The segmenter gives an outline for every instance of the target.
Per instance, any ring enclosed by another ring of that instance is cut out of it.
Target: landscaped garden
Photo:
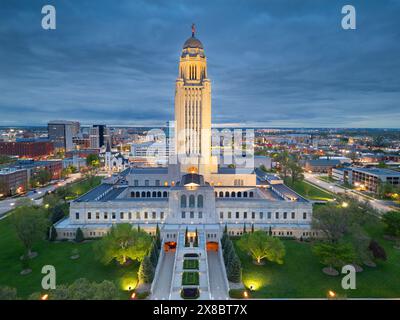
[[[386,214],[382,220],[376,217],[366,218],[368,207],[357,209],[360,204],[355,203],[345,209],[332,206],[321,207],[315,214],[316,219],[313,223],[318,224],[326,233],[326,238],[318,240],[305,241],[295,240],[282,240],[286,253],[277,264],[277,245],[264,245],[266,241],[260,242],[256,239],[242,240],[243,237],[233,240],[235,249],[240,259],[242,268],[242,280],[247,289],[247,294],[242,290],[231,290],[231,297],[242,297],[246,294],[253,298],[326,298],[329,291],[339,298],[389,298],[400,297],[400,242],[395,240],[400,238],[400,213],[394,213]],[[361,271],[356,273],[356,289],[344,290],[341,285],[342,279],[346,274],[340,275],[341,267],[346,264],[352,264]],[[335,274],[333,270],[338,272],[338,276],[331,276]],[[271,247],[274,252],[271,255]]]
[[[182,285],[199,285],[199,273],[197,272],[188,272],[184,271],[182,275]]]
[[[64,216],[68,208],[68,204],[65,200],[68,194],[78,195],[84,193],[99,183],[100,179],[93,177],[58,190],[54,193],[46,196],[43,206],[22,205],[11,212],[9,216],[0,221],[0,250],[1,254],[0,265],[0,299],[38,299],[42,294],[46,293],[50,299],[127,299],[135,288],[144,288],[137,294],[137,298],[145,297],[154,276],[154,271],[157,265],[161,246],[160,235],[158,226],[155,239],[140,229],[133,229],[130,224],[119,224],[112,228],[108,234],[99,240],[84,240],[82,230],[77,229],[75,241],[55,241],[55,229],[51,228],[50,236],[47,240],[50,226]],[[56,274],[56,290],[44,291],[41,285],[43,276],[42,269],[46,265],[54,266]]]
[[[73,283],[76,279],[85,278],[91,281],[100,282],[104,280],[110,280],[117,286],[120,298],[127,298],[127,293],[123,291],[136,287],[138,278],[137,274],[139,266],[139,262],[134,261],[128,268],[118,266],[114,264],[105,265],[98,262],[93,254],[93,247],[96,241],[89,241],[81,243],[67,242],[50,242],[46,240],[39,241],[33,246],[33,250],[39,255],[29,261],[29,268],[33,271],[25,276],[20,274],[22,268],[20,257],[24,254],[25,250],[18,238],[11,222],[11,216],[0,221],[0,250],[1,254],[0,265],[0,286],[9,286],[17,289],[18,297],[25,299],[31,294],[35,292],[42,292],[41,283],[43,276],[41,270],[44,265],[53,265],[56,270],[56,277],[57,285]],[[78,251],[79,259],[71,259],[74,249]]]
[[[183,264],[183,268],[186,269],[198,270],[199,268],[199,261],[196,259],[191,259],[189,260],[184,260]]]

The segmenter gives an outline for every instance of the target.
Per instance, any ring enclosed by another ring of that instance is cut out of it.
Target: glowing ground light
[[[244,291],[243,294],[244,298],[248,298],[248,296],[249,296],[247,291]]]
[[[48,296],[49,298],[48,294],[45,294],[41,296],[40,300],[48,300]]]
[[[130,297],[131,300],[132,298],[132,300],[136,298],[136,292],[133,292]]]
[[[347,208],[348,207],[348,203],[347,202],[343,202],[342,205],[343,208]]]
[[[336,293],[334,291],[330,290],[328,292],[328,298],[335,298],[336,297]]]

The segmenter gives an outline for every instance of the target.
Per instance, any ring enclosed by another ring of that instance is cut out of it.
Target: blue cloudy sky
[[[100,122],[111,124],[142,125],[161,124],[173,118],[174,81],[177,75],[177,65],[182,44],[190,35],[190,27],[193,21],[197,26],[197,36],[204,44],[208,60],[209,75],[213,86],[213,122],[217,124],[234,124],[306,127],[400,127],[400,0],[289,0],[204,0],[198,1],[182,0],[95,0],[0,0],[0,125],[44,124],[51,119],[79,120],[85,124]],[[57,12],[57,30],[47,32],[41,28],[41,7],[46,4],[55,5]],[[357,11],[357,30],[342,30],[341,25],[341,7],[346,4],[353,4]]]

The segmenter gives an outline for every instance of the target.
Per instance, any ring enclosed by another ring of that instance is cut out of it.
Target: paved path
[[[227,296],[228,290],[224,278],[223,268],[222,261],[221,262],[218,252],[212,251],[208,251],[207,255],[208,261],[209,278],[210,286],[211,296],[213,300],[224,300],[228,299],[228,294]]]
[[[387,204],[383,201],[374,199],[370,199],[364,196],[353,190],[344,188],[334,183],[327,182],[322,180],[318,179],[319,175],[315,174],[305,173],[305,180],[321,188],[337,194],[344,193],[360,201],[367,201],[375,209],[380,211],[385,212],[392,210],[394,210],[394,208]]]
[[[175,252],[166,252],[164,256],[163,261],[158,262],[161,263],[158,278],[156,283],[154,287],[154,291],[151,298],[152,300],[156,299],[161,300],[167,300],[169,299],[171,283],[172,279],[174,262],[175,258]]]

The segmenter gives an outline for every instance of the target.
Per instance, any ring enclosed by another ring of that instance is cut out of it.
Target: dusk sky
[[[264,125],[270,127],[400,127],[400,0],[315,0],[211,1],[143,0],[60,0],[0,0],[0,125],[43,125],[54,119],[77,120],[84,124],[103,123],[115,125],[159,125],[173,119],[174,105],[174,88],[179,58],[183,43],[191,35],[190,24],[195,23],[197,27],[196,35],[203,43],[208,61],[208,74],[212,82],[212,120],[214,124]],[[57,30],[43,30],[41,26],[41,7],[46,4],[55,5],[57,12]],[[357,11],[357,30],[343,30],[341,26],[341,7],[346,4],[353,4]]]

